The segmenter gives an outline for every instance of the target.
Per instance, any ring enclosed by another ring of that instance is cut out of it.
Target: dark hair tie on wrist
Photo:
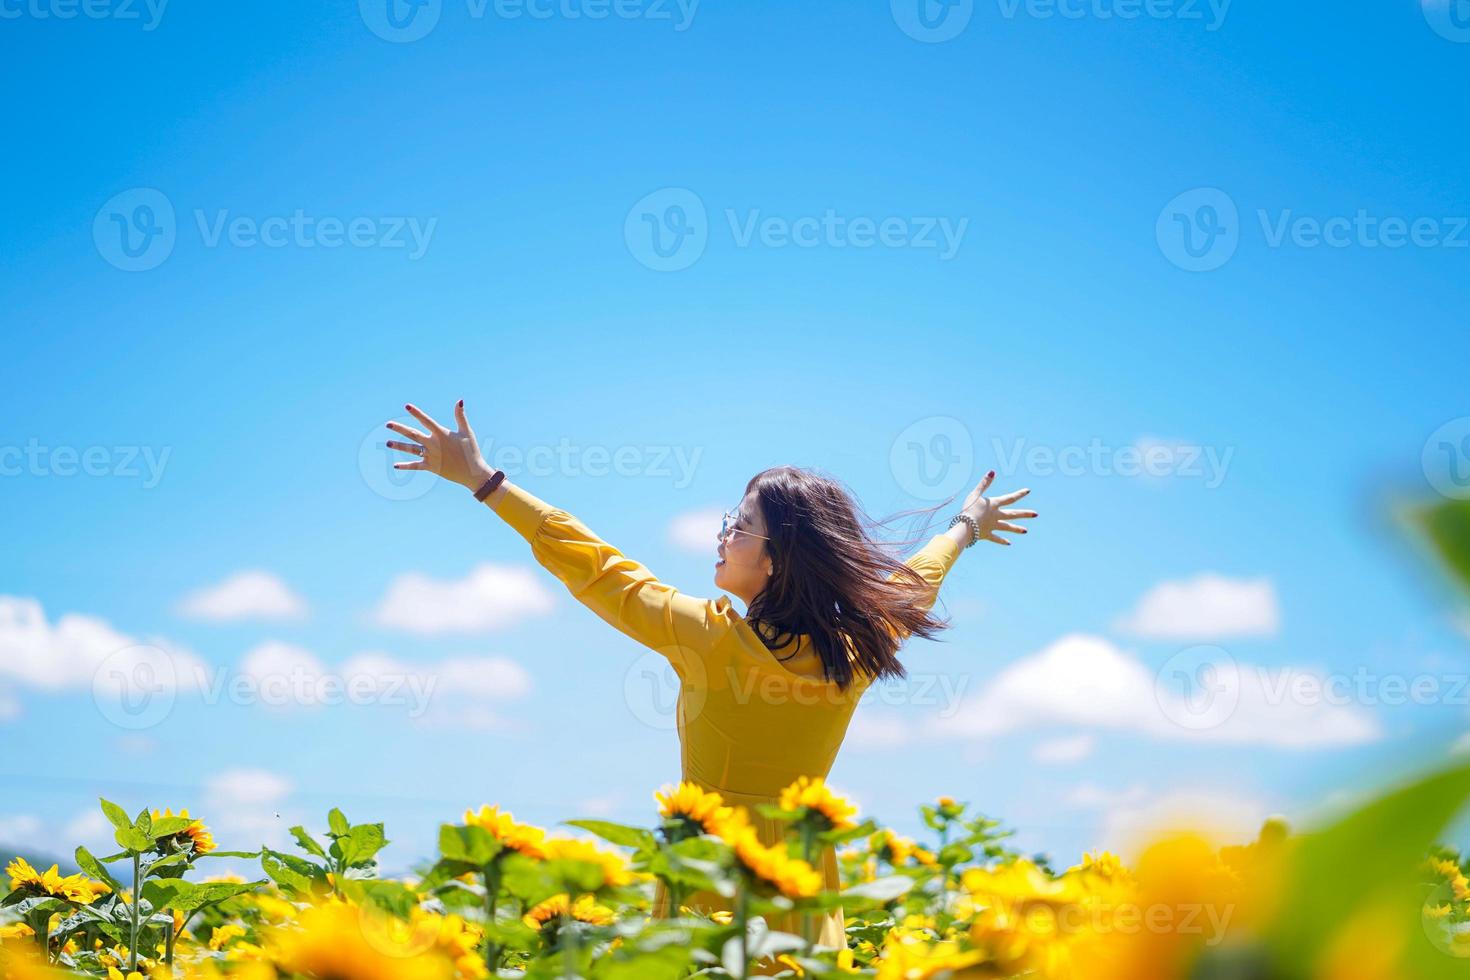
[[[483,502],[487,496],[493,492],[505,480],[505,472],[502,470],[496,470],[494,474],[490,477],[475,491],[474,495],[477,500]]]

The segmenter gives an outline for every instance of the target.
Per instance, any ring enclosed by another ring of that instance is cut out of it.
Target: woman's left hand
[[[1028,488],[993,497],[984,496],[997,475],[992,469],[966,499],[962,512],[975,520],[978,525],[980,539],[1007,546],[1011,544],[1010,540],[999,535],[1000,531],[1023,535],[1027,533],[1027,529],[1013,522],[1038,517],[1035,510],[1006,509],[1007,505],[1015,503],[1030,493]]]
[[[494,472],[481,457],[477,441],[465,415],[463,399],[455,407],[456,431],[450,431],[411,403],[404,407],[427,428],[427,433],[393,421],[386,423],[386,427],[411,439],[412,444],[389,440],[386,446],[419,458],[415,460],[394,463],[394,469],[411,470],[427,470],[445,479],[473,489],[479,486]]]

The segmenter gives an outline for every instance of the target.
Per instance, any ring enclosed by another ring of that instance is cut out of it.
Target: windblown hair
[[[845,690],[858,670],[875,680],[907,674],[896,653],[909,635],[930,638],[950,624],[929,611],[935,599],[927,582],[895,555],[897,547],[913,542],[890,543],[876,540],[869,531],[888,522],[876,522],[863,513],[848,490],[836,480],[807,469],[783,466],[760,471],[747,485],[747,493],[755,489],[770,540],[765,542],[774,567],[765,589],[752,602],[745,618],[769,649],[783,647],[798,635],[807,635],[822,661],[826,678]]]

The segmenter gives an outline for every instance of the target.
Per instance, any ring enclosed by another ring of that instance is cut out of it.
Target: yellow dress
[[[805,635],[776,650],[768,649],[726,596],[709,600],[680,592],[600,538],[572,515],[553,507],[517,485],[510,484],[494,511],[530,543],[534,558],[563,582],[573,596],[616,628],[668,659],[680,681],[677,715],[683,778],[722,795],[729,804],[745,805],[763,842],[770,846],[781,839],[784,825],[756,813],[754,805],[775,802],[781,790],[801,775],[826,778],[832,766],[854,710],[871,680],[857,675],[845,691],[823,677],[821,660]],[[931,602],[963,547],[945,534],[937,534],[906,562],[932,586]],[[823,915],[815,941],[832,949],[846,946],[842,912],[837,910]],[[829,890],[839,889],[836,850],[828,846],[817,863]],[[683,903],[705,911],[729,909],[729,902],[716,893],[697,892]],[[666,917],[671,913],[661,882],[655,895],[654,916]],[[801,934],[795,915],[769,923],[772,929]]]

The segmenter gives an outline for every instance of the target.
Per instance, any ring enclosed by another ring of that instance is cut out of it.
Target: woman
[[[905,676],[896,652],[907,635],[931,636],[948,624],[930,613],[941,581],[962,550],[980,540],[1009,545],[999,532],[1027,533],[1016,521],[1036,517],[1035,511],[1004,509],[1030,492],[1024,489],[993,498],[984,496],[996,473],[988,473],[946,531],[935,535],[911,558],[899,563],[867,535],[852,497],[834,480],[789,466],[766,470],[752,478],[735,513],[726,515],[719,537],[713,584],[744,601],[748,612],[741,617],[728,597],[700,599],[678,591],[601,539],[573,516],[542,501],[484,462],[460,400],[453,432],[411,404],[405,407],[427,431],[394,422],[386,426],[413,441],[386,445],[419,458],[394,464],[396,469],[429,471],[470,489],[530,543],[534,557],[566,585],[574,596],[615,627],[667,658],[680,679],[678,717],[684,779],[721,794],[727,803],[745,805],[765,845],[781,840],[784,826],[759,814],[755,805],[776,802],[781,790],[801,776],[827,777],[856,704],[874,679]],[[822,917],[815,941],[837,949],[846,945],[840,909]],[[828,846],[817,864],[829,890],[840,886],[835,851]],[[706,911],[729,908],[720,895],[700,891],[686,903]],[[669,916],[667,897],[660,884],[653,913]],[[781,931],[802,932],[798,919],[769,923]]]

